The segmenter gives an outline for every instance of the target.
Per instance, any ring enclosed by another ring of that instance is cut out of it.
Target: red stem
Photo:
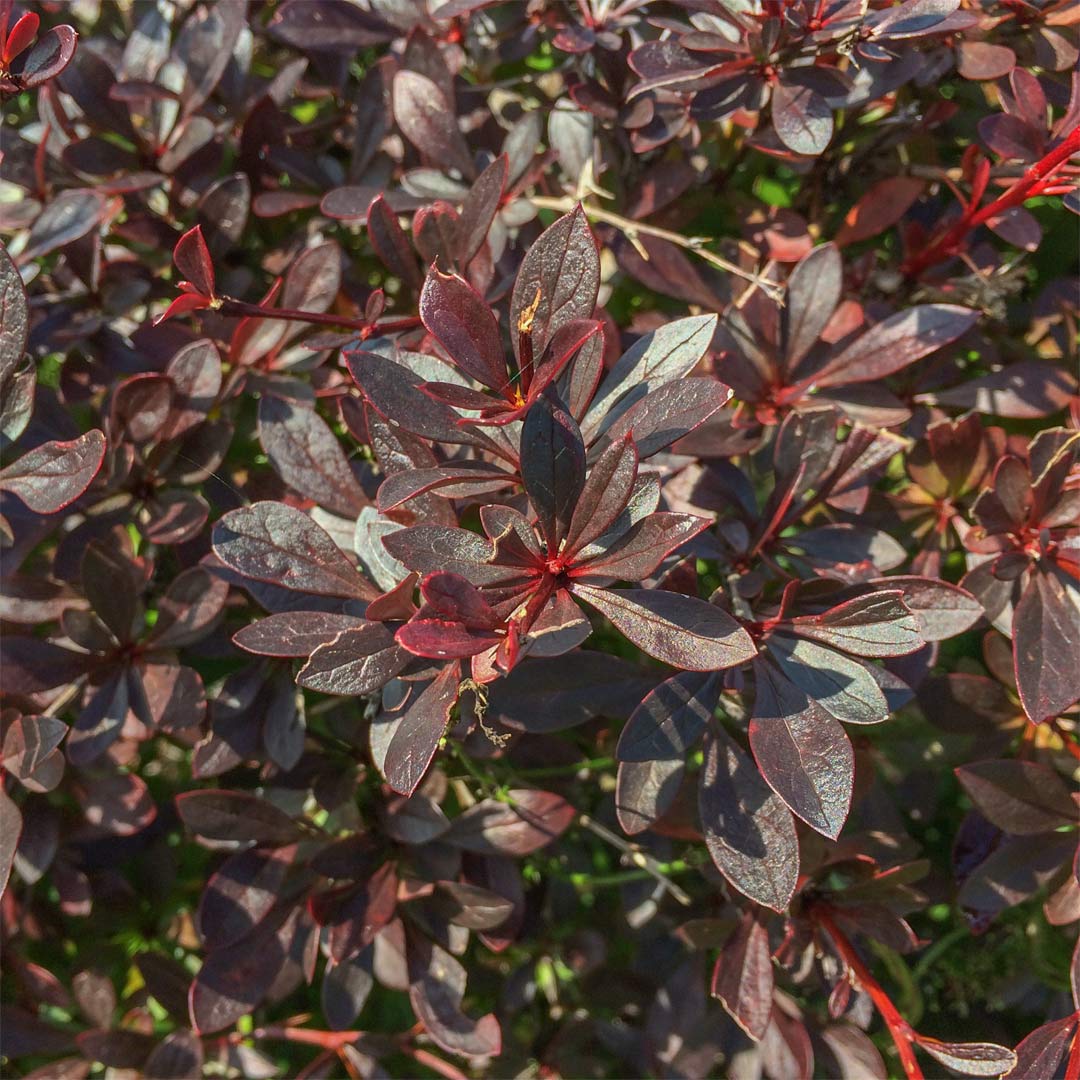
[[[1066,750],[1075,758],[1080,760],[1080,746],[1073,740],[1071,736],[1061,725],[1057,718],[1050,721],[1052,727],[1055,732],[1061,739]]]
[[[1059,144],[1025,172],[1007,191],[978,210],[969,207],[953,225],[936,241],[903,264],[902,270],[909,277],[918,277],[924,270],[957,254],[968,234],[994,216],[1020,205],[1028,199],[1043,193],[1049,186],[1046,181],[1075,154],[1080,151],[1080,125],[1076,126]]]
[[[915,1054],[913,1042],[914,1029],[901,1015],[886,992],[876,981],[850,941],[838,927],[827,912],[817,908],[813,917],[829,936],[850,972],[869,995],[885,1023],[898,1050],[907,1080],[924,1080],[924,1076]]]
[[[1074,1034],[1072,1042],[1064,1080],[1080,1080],[1080,1028]]]
[[[415,316],[369,322],[365,319],[356,320],[330,313],[307,312],[289,309],[264,308],[222,295],[219,311],[224,315],[299,322],[341,327],[360,331],[366,337],[377,331],[387,333],[412,329],[422,325],[419,317]]]

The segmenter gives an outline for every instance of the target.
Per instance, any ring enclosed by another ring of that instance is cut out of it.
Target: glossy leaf
[[[854,784],[854,753],[843,728],[816,702],[808,698],[765,662],[755,664],[756,696],[748,732],[750,747],[763,777],[794,813],[831,840],[837,838],[847,816]]]
[[[486,386],[501,392],[508,378],[497,321],[491,309],[474,289],[456,275],[442,273],[433,267],[426,278],[420,298],[420,314],[426,328],[440,343],[457,366],[465,373]]]
[[[793,818],[781,799],[766,785],[753,762],[726,734],[714,732],[707,742],[704,765],[700,777],[698,800],[705,840],[714,862],[734,888],[758,903],[777,911],[783,911],[793,895],[798,874],[799,854]]]
[[[454,820],[442,840],[466,851],[484,854],[527,855],[553,842],[569,827],[575,815],[574,809],[560,795],[532,789],[513,789],[507,792],[508,802],[498,802],[488,799],[475,804]]]
[[[277,397],[264,395],[259,403],[258,426],[260,441],[272,465],[287,485],[324,508],[343,517],[354,519],[368,501],[353,474],[341,445],[328,426],[313,409],[301,407]]]
[[[621,762],[646,762],[656,759],[680,757],[697,741],[712,717],[718,691],[715,675],[707,673],[683,672],[665,681],[648,694],[631,716],[620,735],[616,755]]]
[[[226,566],[248,577],[280,585],[287,589],[319,595],[371,599],[377,592],[363,578],[326,532],[300,511],[281,503],[262,502],[225,514],[213,529],[214,551]]]
[[[511,336],[515,355],[519,355],[518,331],[527,310],[532,312],[528,328],[534,358],[541,356],[555,332],[562,326],[576,319],[588,319],[593,315],[600,281],[600,264],[595,241],[582,208],[560,218],[545,231],[528,250],[516,277],[511,303]]]
[[[93,430],[70,442],[49,442],[29,451],[13,463],[0,470],[0,489],[15,494],[35,513],[50,514],[60,511],[84,493],[101,466],[105,452],[105,439],[100,431]]]
[[[603,614],[633,643],[654,658],[691,671],[713,671],[735,666],[750,659],[756,650],[746,631],[729,615],[721,609],[696,598],[668,592],[636,589],[607,591],[576,583],[571,591]]]
[[[557,552],[569,526],[585,482],[585,446],[576,423],[556,399],[544,395],[529,410],[521,431],[521,471],[525,489],[536,512],[550,553]]]
[[[1025,712],[1035,723],[1054,718],[1080,698],[1080,667],[1074,663],[1077,604],[1071,599],[1062,580],[1052,573],[1037,570],[1017,606],[1013,622],[1014,651],[1016,683]]]

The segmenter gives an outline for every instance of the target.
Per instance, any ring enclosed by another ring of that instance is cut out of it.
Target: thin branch
[[[689,237],[658,227],[635,221],[608,210],[581,203],[584,212],[590,219],[611,225],[623,233],[645,259],[648,255],[639,244],[639,238],[645,236],[663,240],[693,253],[713,266],[742,278],[761,290],[777,304],[783,303],[784,287],[758,274],[747,271],[706,248],[705,244],[711,242],[709,238],[693,236]],[[578,204],[571,198],[555,198],[543,196],[534,196],[529,199],[538,209],[548,209],[564,213],[573,211]]]
[[[659,861],[617,835],[585,813],[579,813],[578,820],[579,824],[622,852],[626,860],[662,884],[681,905],[690,907],[691,897],[668,877]]]
[[[906,260],[901,269],[910,278],[918,277],[925,270],[958,254],[971,232],[994,217],[1021,205],[1028,199],[1045,193],[1050,186],[1050,179],[1064,167],[1072,156],[1080,152],[1080,124],[1055,147],[1025,172],[1022,177],[1001,195],[979,208],[969,205],[960,218],[937,239]]]
[[[868,968],[845,934],[840,930],[827,912],[816,908],[813,913],[813,918],[828,935],[851,975],[869,995],[885,1023],[897,1048],[907,1080],[924,1080],[924,1075],[915,1055],[913,1039],[914,1030],[899,1012],[889,996],[873,977]]]

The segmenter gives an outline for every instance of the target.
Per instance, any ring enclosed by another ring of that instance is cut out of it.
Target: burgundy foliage
[[[1069,0],[578,0],[141,0],[125,4],[0,3],[0,677],[0,927],[5,947],[0,1052],[7,1076],[52,1077],[478,1076],[1080,1077],[1080,417],[1075,219],[1080,165],[1079,8]]]

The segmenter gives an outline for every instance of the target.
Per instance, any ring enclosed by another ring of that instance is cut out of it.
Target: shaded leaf
[[[784,911],[794,892],[798,876],[799,854],[793,818],[784,803],[765,783],[751,758],[725,733],[715,730],[707,741],[704,765],[700,774],[699,807],[706,843],[714,862],[732,886],[751,899],[776,911]]]

